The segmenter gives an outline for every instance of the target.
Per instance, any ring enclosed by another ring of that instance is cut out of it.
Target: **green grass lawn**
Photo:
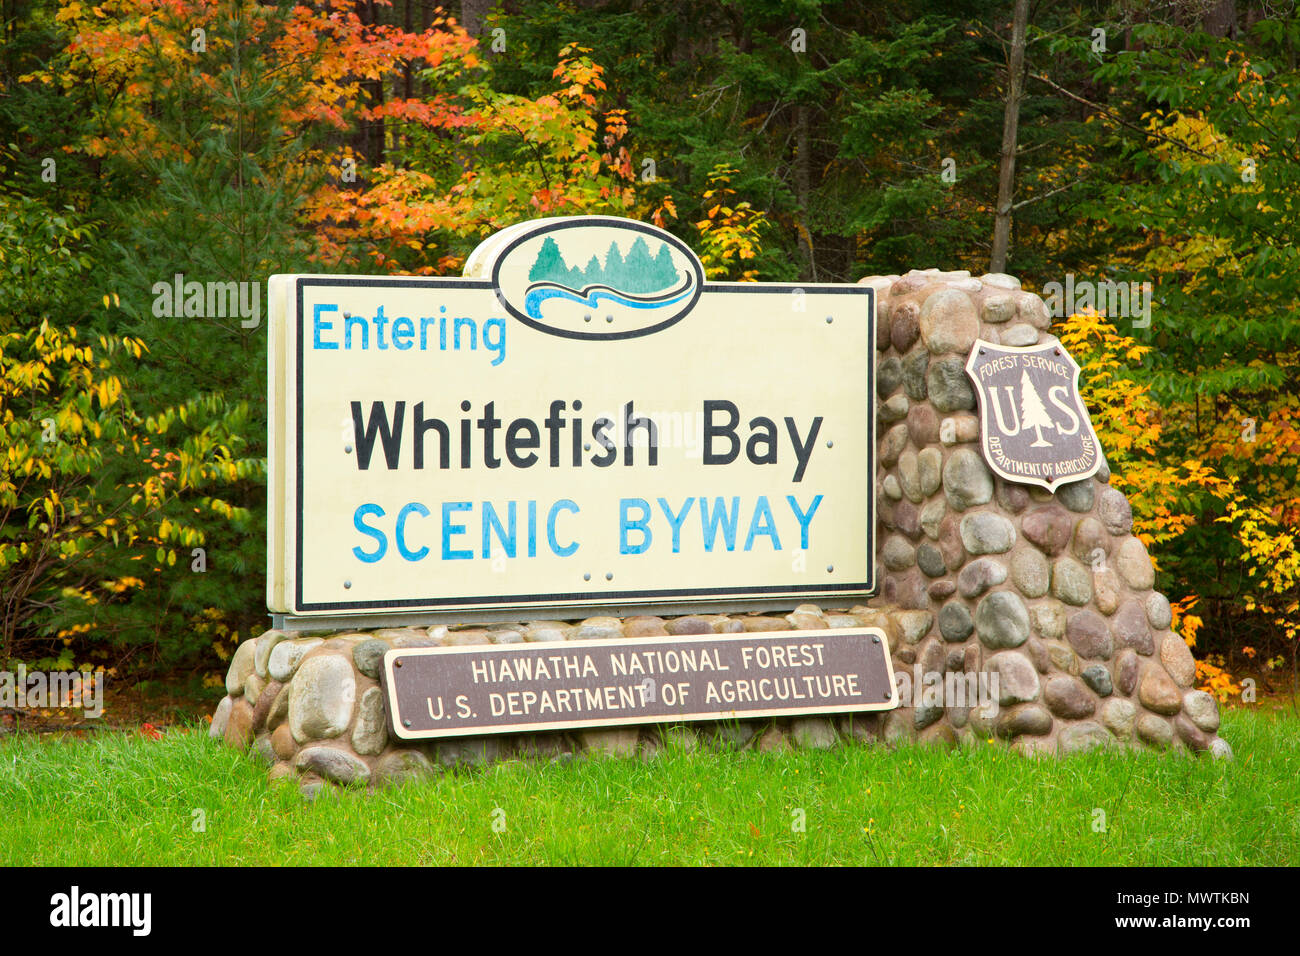
[[[174,731],[161,741],[118,732],[83,741],[16,735],[0,746],[0,861],[2,865],[623,864],[782,864],[1295,865],[1300,862],[1300,721],[1291,716],[1239,710],[1226,713],[1223,735],[1237,751],[1233,762],[1146,753],[1090,754],[1065,760],[1028,760],[991,745],[955,753],[935,749],[854,747],[780,755],[670,752],[653,760],[587,760],[554,765],[520,762],[452,772],[426,782],[374,793],[330,791],[308,803],[293,786],[269,786],[263,766],[193,731]],[[207,827],[196,833],[199,809]]]

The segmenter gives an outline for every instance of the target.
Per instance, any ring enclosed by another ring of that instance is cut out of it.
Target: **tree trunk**
[[[384,161],[385,141],[384,120],[363,120],[358,123],[360,150],[371,167],[379,166]],[[367,104],[372,107],[381,106],[385,101],[385,88],[382,80],[367,80],[361,80],[360,87],[365,92]],[[360,22],[368,27],[380,24],[374,0],[357,0],[355,10]]]
[[[487,16],[491,11],[493,0],[463,0],[461,7],[461,24],[468,34],[473,37],[478,37],[482,30]]]
[[[995,225],[989,268],[991,272],[1005,272],[1011,233],[1019,112],[1023,91],[1024,66],[1029,0],[1016,0],[1008,72]]]
[[[817,272],[812,237],[807,225],[809,218],[808,214],[811,197],[810,123],[807,105],[799,104],[795,110],[795,137],[794,178],[796,199],[799,206],[799,220],[797,224],[799,244],[805,260],[805,274],[812,281],[817,281]]]
[[[1236,5],[1235,0],[1218,0],[1204,12],[1202,19],[1202,25],[1205,31],[1217,37],[1224,38],[1230,37],[1235,39],[1237,35],[1236,24]]]

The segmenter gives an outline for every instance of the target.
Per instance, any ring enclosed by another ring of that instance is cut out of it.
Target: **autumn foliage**
[[[882,19],[872,5],[687,2],[499,5],[470,33],[453,12],[403,0],[328,0],[266,4],[233,0],[21,0],[0,53],[0,383],[3,656],[137,655],[145,668],[219,656],[260,626],[265,442],[265,327],[159,314],[149,290],[174,275],[263,286],[271,272],[455,274],[483,237],[527,218],[600,212],[657,223],[692,245],[712,281],[849,281],[919,267],[986,269],[1005,85],[1002,13],[921,0]],[[1151,547],[1181,635],[1196,648],[1204,684],[1222,696],[1237,689],[1236,674],[1280,672],[1300,647],[1300,254],[1295,215],[1300,169],[1296,23],[1254,18],[1227,37],[1189,27],[1178,10],[1144,9],[1105,57],[1087,49],[1091,12],[1050,3],[1033,12],[1018,153],[1010,269],[1032,289],[1070,274],[1151,282],[1155,303],[1150,328],[1082,310],[1053,329],[1083,367],[1083,387],[1117,486],[1134,502],[1135,532]],[[207,553],[207,571],[186,572],[197,548]]]
[[[1240,432],[1235,426],[1215,428],[1197,444],[1202,456],[1172,463],[1159,454],[1163,430],[1185,410],[1161,406],[1131,372],[1151,350],[1117,331],[1113,323],[1093,311],[1071,315],[1060,330],[1060,339],[1082,365],[1081,383],[1112,473],[1111,484],[1126,493],[1134,507],[1134,533],[1150,546],[1170,543],[1199,523],[1229,528],[1231,552],[1241,572],[1236,577],[1242,609],[1264,618],[1263,625],[1281,637],[1293,665],[1300,624],[1300,555],[1295,530],[1300,523],[1300,495],[1294,480],[1279,479],[1275,467],[1293,475],[1300,458],[1297,400],[1288,398],[1262,425]],[[1224,668],[1222,652],[1198,659],[1198,675],[1204,688],[1225,699],[1241,690]],[[1204,620],[1195,611],[1202,598],[1191,592],[1174,596],[1174,627],[1194,649]],[[1258,656],[1253,640],[1238,647],[1248,664]],[[1260,662],[1275,668],[1285,662],[1281,656]],[[1153,547],[1151,556],[1159,569],[1161,547]]]

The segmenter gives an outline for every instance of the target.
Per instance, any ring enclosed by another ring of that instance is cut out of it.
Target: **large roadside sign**
[[[435,611],[569,616],[593,609],[787,607],[805,600],[861,597],[874,589],[874,291],[866,286],[707,282],[697,257],[670,233],[641,223],[602,216],[524,222],[489,239],[470,257],[464,278],[278,275],[270,280],[268,607],[279,615],[326,616]]]

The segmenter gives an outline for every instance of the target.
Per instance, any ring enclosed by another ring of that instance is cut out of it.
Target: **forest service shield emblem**
[[[1054,491],[1059,485],[1089,477],[1099,470],[1101,459],[1098,441],[1077,386],[1081,368],[1057,342],[1026,348],[1012,348],[976,340],[965,367],[974,384],[979,403],[983,457],[993,471],[1008,481],[1038,485]]]

